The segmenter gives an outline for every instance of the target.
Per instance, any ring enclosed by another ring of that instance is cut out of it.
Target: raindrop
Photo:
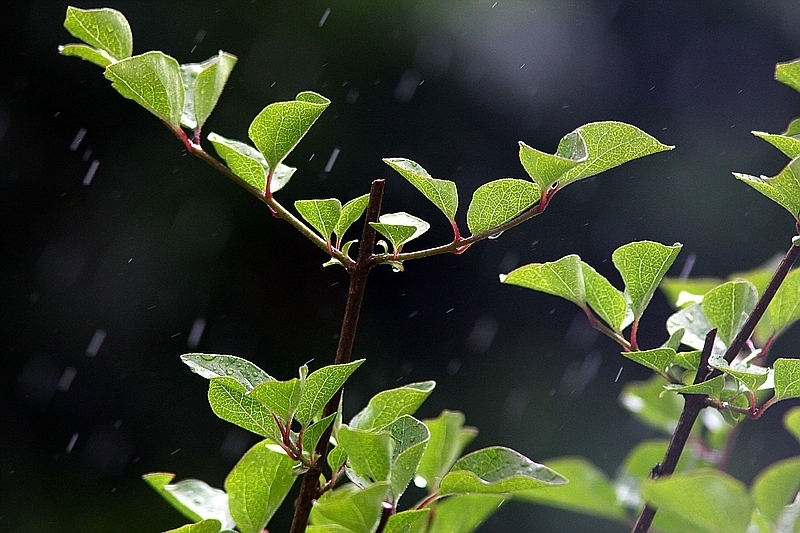
[[[197,497],[193,499],[193,503],[196,505],[201,505],[203,504],[205,500],[201,497]]]
[[[106,337],[106,331],[102,329],[97,329],[94,333],[86,349],[85,353],[87,357],[95,357],[98,353]]]
[[[356,102],[360,94],[359,90],[355,88],[353,88],[347,93],[346,97],[346,101],[348,104],[352,104]]]
[[[86,173],[82,182],[83,185],[86,186],[90,185],[98,168],[100,163],[99,160],[95,159],[91,163],[89,168]]]
[[[203,354],[205,355],[201,355],[201,359],[202,359],[206,361],[211,361],[215,359],[216,358],[212,355],[207,355]]]
[[[70,454],[78,438],[79,434],[80,433],[76,432],[72,436],[65,450],[66,454]]]
[[[617,383],[620,377],[623,370],[623,367],[621,366],[615,378],[614,382]]]
[[[324,12],[319,22],[318,21],[318,26],[321,27],[324,25],[332,9],[328,8],[324,11]]]
[[[77,373],[77,370],[73,367],[67,367],[62,374],[58,382],[57,386],[57,390],[62,392],[66,392],[70,387],[73,380]]]
[[[467,345],[473,352],[480,353],[486,352],[490,348],[499,328],[498,322],[493,318],[489,316],[482,316],[474,324],[466,340]]]
[[[408,318],[412,318],[418,315],[418,311],[413,311],[407,315]]]
[[[204,39],[207,33],[206,29],[200,28],[197,32],[193,40],[194,45],[199,45]]]
[[[332,169],[341,150],[337,147],[333,149],[333,150],[328,160],[324,169],[324,172],[327,173],[331,172]]]
[[[397,273],[401,272],[401,269],[397,267],[393,266],[392,268],[391,266],[392,272]]]
[[[182,448],[179,448],[170,453],[170,456],[177,454],[181,449]]]
[[[454,312],[454,308],[452,308],[448,309],[445,313],[446,314],[448,314],[452,312],[453,310]]]
[[[203,317],[199,317],[195,319],[190,332],[187,339],[187,346],[192,349],[196,348],[199,343],[203,333],[206,325],[206,321]]]
[[[394,95],[395,99],[401,102],[409,102],[413,97],[422,79],[420,73],[415,70],[406,70],[397,84],[394,91]]]
[[[459,370],[461,366],[461,361],[458,359],[452,359],[448,364],[446,368],[446,372],[451,376],[456,374]]]
[[[76,134],[74,138],[69,147],[69,151],[76,151],[80,145],[85,136],[88,131],[84,128],[80,128]]]
[[[418,475],[414,477],[413,482],[416,487],[421,488],[423,489],[427,487],[427,481],[421,476]]]
[[[500,237],[504,232],[505,231],[499,231],[499,232],[492,234],[488,236],[488,239],[493,240],[494,240]]]

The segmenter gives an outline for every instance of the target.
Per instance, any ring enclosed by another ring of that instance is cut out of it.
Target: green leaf
[[[253,390],[249,392],[249,396],[263,404],[282,421],[290,425],[293,416],[299,404],[304,387],[304,383],[297,378],[286,381],[269,381],[256,386]]]
[[[505,500],[505,496],[494,494],[465,494],[450,497],[435,504],[432,523],[427,533],[470,533],[477,529],[483,522],[498,510]]]
[[[511,493],[548,486],[567,484],[567,479],[558,473],[543,465],[534,462],[515,451],[504,447],[495,446],[477,450],[459,459],[441,481],[440,494],[475,493]]]
[[[419,218],[404,212],[398,212],[381,215],[378,222],[370,222],[370,225],[390,241],[396,254],[399,252],[405,244],[427,232],[430,227],[430,224]]]
[[[450,181],[432,178],[424,168],[412,160],[401,158],[384,158],[383,161],[406,179],[437,207],[441,210],[450,221],[454,221],[458,206],[458,196],[456,184]]]
[[[785,414],[783,419],[783,423],[786,429],[800,442],[800,406],[791,409]]]
[[[230,377],[212,378],[209,385],[208,398],[213,411],[218,417],[264,437],[272,439],[277,442],[281,442],[280,431],[268,408],[256,400],[246,395],[246,388],[234,378]]]
[[[200,522],[185,525],[175,529],[169,530],[164,533],[219,533],[222,527],[220,521],[215,519],[208,519]]]
[[[758,295],[756,288],[748,281],[740,280],[725,283],[713,289],[706,293],[701,304],[702,310],[712,328],[717,328],[717,337],[728,347],[736,335],[744,324],[755,305]]]
[[[675,148],[662,144],[656,139],[634,126],[619,122],[597,122],[583,125],[563,138],[559,144],[557,154],[563,157],[575,151],[577,146],[580,155],[581,140],[584,144],[587,155],[586,160],[565,173],[559,180],[558,187],[562,188],[568,184],[594,175],[632,160],[652,154]]]
[[[549,460],[545,462],[548,467],[558,472],[569,480],[568,484],[561,486],[543,487],[533,490],[515,493],[514,498],[519,500],[528,501],[581,513],[607,518],[620,519],[625,518],[625,509],[617,499],[614,487],[603,472],[587,460],[583,458],[573,457],[565,457]]]
[[[338,471],[347,460],[347,455],[344,450],[338,445],[329,452],[327,462],[332,471],[334,472]]]
[[[343,526],[336,524],[327,524],[323,525],[310,525],[305,529],[305,533],[353,533],[351,530]]]
[[[381,391],[371,398],[366,407],[354,416],[349,423],[351,427],[365,430],[374,429],[381,429],[387,426],[404,415],[413,415],[433,390],[435,386],[434,380],[405,385],[398,388]]]
[[[91,62],[103,68],[105,68],[115,61],[104,52],[83,44],[70,44],[59,46],[58,50],[61,55],[75,57]]]
[[[690,524],[694,533],[745,533],[750,520],[752,502],[743,484],[737,480],[717,470],[702,469],[686,474],[675,474],[671,476],[645,481],[642,486],[642,492],[645,499],[659,510],[659,514],[663,512],[673,514]]]
[[[335,524],[341,526],[354,533],[373,533],[379,522],[382,512],[381,504],[386,496],[389,487],[387,483],[376,483],[364,489],[350,485],[334,491],[330,491],[314,502],[310,518],[313,525],[320,525]]]
[[[630,509],[635,509],[643,506],[640,489],[643,481],[649,478],[653,468],[663,460],[668,446],[668,441],[662,440],[649,440],[640,443],[631,449],[618,469],[614,479],[614,487],[620,504]],[[691,455],[687,449],[687,453],[681,455],[679,466],[686,464],[687,457]],[[681,467],[675,470],[680,471]]]
[[[132,53],[132,33],[128,21],[121,12],[108,8],[83,10],[68,5],[64,26],[70,34],[86,43],[97,50],[100,55],[105,56],[113,62],[130,57]]]
[[[229,355],[190,353],[181,356],[181,360],[195,373],[207,379],[211,379],[219,377],[230,377],[238,381],[248,392],[261,383],[275,380],[256,365],[240,357]]]
[[[346,364],[332,365],[321,368],[309,375],[305,381],[305,386],[295,417],[301,425],[306,426],[323,408],[342,386],[349,376],[363,363],[365,359],[361,359]]]
[[[725,385],[725,376],[717,376],[702,383],[688,385],[670,384],[665,385],[665,390],[685,394],[699,394],[706,395],[715,399],[719,399]]]
[[[562,156],[558,154],[552,155],[537,150],[520,141],[519,159],[528,174],[538,186],[540,191],[545,191],[558,182],[566,172],[570,170],[580,163],[585,162],[588,156],[583,138],[579,135],[573,135],[568,139],[573,142],[571,150],[567,150],[568,142],[563,139],[559,146],[560,151],[570,152]]]
[[[668,246],[652,241],[640,241],[630,243],[622,246],[613,252],[612,261],[622,277],[625,285],[625,295],[629,303],[635,319],[639,320],[662,279],[680,251],[682,245],[678,243]]]
[[[754,393],[766,382],[769,376],[769,369],[755,365],[734,363],[733,365],[729,364],[721,355],[712,355],[709,359],[709,366],[718,370],[735,378],[741,383],[750,391]]]
[[[261,533],[288,493],[297,477],[293,472],[293,466],[297,463],[292,460],[277,446],[262,441],[251,448],[234,467],[226,479],[225,484],[229,499],[230,511],[238,528],[241,533]]]
[[[338,247],[344,235],[351,225],[360,218],[368,205],[369,201],[369,194],[365,194],[354,199],[348,202],[342,207],[340,216],[334,228],[334,233],[336,236]],[[346,255],[346,250],[343,251]]]
[[[762,176],[758,177],[746,174],[734,173],[736,178],[746,183],[764,195],[788,210],[796,219],[800,219],[800,158],[795,158],[777,175],[773,177]]]
[[[650,350],[627,352],[620,352],[623,356],[636,362],[664,376],[668,368],[674,361],[676,354],[675,350],[671,348],[658,348]]]
[[[564,257],[554,262],[540,263],[533,263],[518,268],[506,275],[500,275],[501,283],[514,285],[546,293],[564,298],[584,308],[586,301],[586,292],[584,280],[582,263],[579,256],[572,254]]]
[[[201,481],[193,479],[186,479],[174,484],[170,484],[176,475],[169,473],[151,473],[143,476],[144,480],[172,506],[190,520],[197,521],[208,519],[217,519],[225,529],[232,529],[235,525],[228,509],[228,496],[224,491],[212,487]]]
[[[780,82],[785,84],[794,89],[800,92],[800,58],[792,61],[779,63],[776,65],[775,72],[775,79]]]
[[[295,207],[302,217],[318,231],[326,241],[330,242],[330,238],[339,219],[341,214],[342,208],[341,202],[337,199],[322,199],[318,200],[299,200],[294,203]]]
[[[342,425],[337,434],[338,445],[346,452],[348,459],[348,477],[360,486],[364,487],[378,481],[388,481],[395,443],[388,431],[377,432],[351,428],[346,425]]]
[[[427,528],[431,510],[430,508],[423,508],[425,509],[408,510],[400,512],[390,516],[383,533],[425,533]]]
[[[403,415],[397,419],[385,428],[391,435],[394,442],[391,471],[389,476],[390,486],[390,494],[393,502],[397,502],[414,476],[430,437],[430,433],[426,425],[409,415]]]
[[[618,290],[603,276],[598,273],[589,265],[583,262],[581,263],[586,293],[586,300],[589,305],[614,331],[619,332],[627,326],[633,318],[623,293]]]
[[[787,275],[783,282],[778,289],[767,310],[767,315],[770,323],[775,330],[779,332],[800,318],[800,275],[800,269],[795,269]]]
[[[245,143],[223,137],[213,132],[208,135],[208,139],[233,172],[250,186],[264,193],[266,189],[266,179],[269,167],[263,155],[259,151]],[[271,180],[270,188],[273,193],[283,188],[289,181],[297,169],[283,164],[278,164]]]
[[[329,427],[337,415],[337,413],[334,413],[306,427],[303,433],[303,449],[311,453],[313,452],[326,429]]]
[[[271,168],[275,168],[294,148],[329,104],[329,100],[313,92],[304,92],[297,95],[295,101],[278,102],[270,104],[258,114],[249,127],[248,134]]]
[[[687,370],[692,370],[696,371],[700,363],[702,351],[700,350],[693,350],[695,351],[681,352],[677,352],[673,363]]]
[[[771,144],[791,159],[793,159],[800,155],[800,139],[790,135],[772,134],[756,131],[750,132],[755,136],[764,140]]]
[[[677,309],[683,308],[693,304],[701,302],[704,294],[724,282],[722,279],[714,278],[674,278],[664,277],[660,286],[671,306]]]
[[[179,129],[184,105],[184,89],[179,64],[175,59],[159,51],[153,51],[123,59],[108,66],[104,76],[111,81],[114,88],[125,97],[133,100],[155,115],[174,129]]]
[[[185,92],[185,100],[181,120],[182,125],[190,129],[198,129],[202,127],[210,115],[217,103],[229,76],[237,60],[236,56],[219,50],[218,54],[201,63],[195,63],[180,65]]]
[[[779,358],[773,363],[774,373],[774,387],[776,400],[778,401],[789,398],[800,397],[800,359],[791,359]]]
[[[465,418],[463,413],[445,410],[435,419],[427,419],[423,421],[430,433],[430,437],[417,469],[415,483],[422,488],[426,488],[431,493],[437,491],[441,480],[450,469],[465,448],[477,435],[477,429],[472,427],[464,427]]]
[[[703,349],[705,342],[705,337],[712,328],[703,311],[700,303],[691,305],[676,312],[667,319],[666,326],[668,332],[672,334],[680,329],[684,329],[684,333],[681,342],[686,345],[699,350]],[[712,353],[717,354],[721,354],[725,352],[726,346],[717,336],[715,340]]]
[[[646,424],[665,433],[671,434],[674,430],[681,413],[684,403],[678,395],[664,391],[664,385],[668,383],[664,378],[658,375],[654,375],[649,380],[641,382],[629,382],[623,388],[619,401],[625,408]]]
[[[501,225],[511,220],[529,208],[541,198],[541,191],[536,184],[521,179],[503,178],[485,184],[479,187],[474,193],[467,212],[467,224],[470,231],[473,235],[485,232]]]
[[[777,521],[783,508],[792,502],[800,490],[800,457],[794,457],[773,463],[760,472],[752,483],[751,495],[755,504],[764,516],[773,524]]]

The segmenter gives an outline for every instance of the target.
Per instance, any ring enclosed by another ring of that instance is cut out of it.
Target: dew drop
[[[212,361],[216,358],[212,355],[201,355],[201,359],[205,360],[206,361]]]
[[[499,232],[498,232],[488,236],[488,239],[493,240],[494,240],[500,237],[504,232],[505,231],[501,231]]]
[[[400,271],[402,270],[397,267],[392,267],[392,272],[397,273],[402,272]]]

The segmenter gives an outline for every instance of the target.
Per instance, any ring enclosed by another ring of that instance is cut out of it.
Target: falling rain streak
[[[333,149],[333,150],[328,160],[324,169],[324,173],[330,173],[340,153],[340,149],[337,147]]]
[[[202,317],[198,317],[194,322],[191,329],[187,339],[187,346],[192,349],[196,348],[198,346],[206,325],[206,320]]]
[[[100,163],[99,160],[95,159],[92,162],[82,182],[83,185],[86,186],[90,185],[98,168]]]
[[[73,367],[67,367],[62,374],[58,382],[57,387],[60,392],[64,392],[68,391],[78,371]]]
[[[74,138],[69,147],[69,151],[76,151],[79,147],[87,132],[86,128],[80,128],[76,134]]]
[[[75,432],[72,436],[65,450],[66,454],[70,454],[75,445],[79,435],[79,433]]]
[[[94,333],[86,349],[85,353],[87,357],[95,357],[98,353],[106,337],[106,331],[102,329],[97,329]]]
[[[324,12],[318,24],[319,27],[322,27],[325,23],[331,11],[331,8],[327,8]]]

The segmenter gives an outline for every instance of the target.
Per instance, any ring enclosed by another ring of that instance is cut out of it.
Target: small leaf
[[[622,246],[613,252],[612,261],[622,277],[625,285],[625,294],[628,300],[635,319],[639,320],[662,279],[680,251],[682,245],[677,243],[669,247],[653,241],[640,241],[630,243]]]
[[[70,34],[88,44],[113,61],[116,61],[130,57],[132,53],[132,33],[128,21],[121,12],[108,8],[83,10],[68,5],[64,26]]]
[[[718,376],[706,381],[696,384],[687,385],[671,384],[665,385],[665,389],[669,391],[685,394],[699,394],[706,395],[715,399],[719,399],[725,385],[725,380],[724,376]]]
[[[230,511],[241,533],[261,533],[288,493],[297,478],[293,472],[293,467],[296,463],[287,456],[285,452],[278,447],[262,441],[249,449],[232,470],[226,479],[225,484],[229,499]]]
[[[350,427],[367,430],[384,428],[399,418],[404,415],[413,415],[433,390],[436,382],[426,381],[406,385],[398,388],[381,391],[371,398],[365,408],[354,416],[350,422]]]
[[[734,173],[736,178],[746,183],[764,195],[788,210],[796,219],[800,219],[800,158],[795,158],[777,175],[773,177],[762,176],[758,177],[746,174]]]
[[[764,140],[771,144],[791,159],[793,159],[800,155],[800,139],[789,135],[772,134],[756,131],[750,132],[755,136]]]
[[[430,438],[430,433],[426,425],[409,415],[403,415],[397,419],[385,428],[391,435],[394,442],[391,471],[389,476],[390,486],[390,495],[394,504],[398,501],[413,477]]]
[[[114,88],[125,97],[133,100],[175,129],[179,128],[184,104],[184,89],[179,64],[175,59],[159,51],[153,51],[123,59],[108,66],[104,76],[111,81]]]
[[[772,327],[778,332],[784,329],[794,322],[800,319],[800,293],[800,269],[795,269],[787,275],[783,282],[778,289],[767,309],[767,316]]]
[[[701,307],[703,312],[712,328],[717,328],[717,337],[728,347],[743,325],[754,308],[758,295],[756,288],[748,281],[739,280],[725,283],[711,290],[705,294]]]
[[[769,369],[758,366],[749,364],[741,364],[735,363],[731,365],[721,355],[712,355],[709,359],[709,366],[718,370],[735,378],[741,383],[750,391],[754,393],[766,382],[769,376]]]
[[[520,141],[519,159],[528,174],[538,186],[540,191],[546,191],[559,182],[563,175],[580,163],[586,161],[588,156],[585,143],[580,135],[575,135],[569,139],[574,141],[573,149],[566,156],[548,154],[535,149]],[[559,148],[563,148],[560,143]]]
[[[247,396],[245,387],[235,379],[230,377],[212,378],[209,385],[208,398],[213,411],[218,417],[264,437],[267,437],[277,442],[281,442],[280,431],[268,408],[256,400]]]
[[[169,530],[164,533],[219,533],[222,527],[220,521],[215,519],[208,519],[200,522],[185,525],[175,529]]]
[[[69,44],[59,46],[58,50],[61,55],[75,57],[82,59],[95,64],[103,68],[105,68],[115,61],[104,52],[83,44]]]
[[[349,363],[327,366],[319,369],[308,376],[305,381],[305,388],[296,412],[295,417],[301,425],[306,426],[323,408],[342,386],[349,376],[363,363],[365,359],[361,359]]]
[[[675,350],[671,348],[657,348],[653,350],[625,352],[620,352],[623,356],[636,362],[664,376],[668,368],[674,361],[676,354]]]
[[[700,363],[702,351],[700,350],[693,350],[695,351],[681,352],[676,353],[673,363],[676,365],[688,370],[696,371]]]
[[[567,483],[567,479],[544,465],[536,463],[515,451],[504,447],[495,446],[478,450],[459,459],[441,481],[440,494],[475,493],[513,493],[545,486],[562,485]]]
[[[777,401],[790,398],[800,397],[800,359],[791,359],[779,358],[773,363],[774,373],[774,384],[775,396]]]
[[[427,533],[472,533],[488,518],[500,508],[506,498],[502,495],[492,494],[464,494],[450,497],[435,504],[432,523]]]
[[[586,293],[586,300],[589,305],[614,331],[619,332],[629,324],[633,317],[623,294],[618,290],[603,276],[598,273],[589,265],[583,262],[581,263]]]
[[[649,380],[641,382],[630,382],[625,385],[619,399],[620,403],[629,411],[646,424],[665,433],[671,434],[674,430],[681,413],[684,403],[678,395],[664,391],[664,386],[667,382],[664,378],[658,375],[654,375]]]
[[[499,276],[501,283],[515,285],[565,298],[583,308],[586,302],[586,292],[583,275],[582,263],[579,256],[572,254],[553,262],[529,264],[518,268],[508,274]]]
[[[181,356],[181,360],[194,372],[207,379],[211,379],[219,377],[230,377],[238,381],[248,392],[256,386],[267,381],[276,381],[271,376],[254,364],[237,356],[225,355],[190,353]]]
[[[290,425],[294,413],[298,406],[305,384],[296,378],[286,381],[269,381],[256,386],[253,390],[249,392],[249,396],[263,404],[282,421]]]
[[[432,178],[424,168],[415,162],[405,158],[384,158],[384,162],[403,176],[429,200],[444,213],[450,221],[454,221],[458,206],[458,196],[456,184],[450,181]]]
[[[338,445],[329,452],[327,461],[329,466],[333,472],[338,471],[344,464],[347,459],[347,455],[344,450]]]
[[[600,517],[616,519],[621,519],[625,517],[625,509],[617,498],[614,487],[605,474],[601,470],[584,458],[572,457],[565,457],[545,461],[546,465],[561,474],[569,480],[569,484],[549,487],[542,487],[537,489],[515,493],[513,499],[532,502]]]
[[[271,168],[275,168],[294,148],[329,104],[329,100],[315,93],[305,92],[297,95],[296,100],[292,101],[271,103],[258,114],[249,127],[248,134]]]
[[[190,129],[198,129],[202,127],[210,115],[217,103],[229,76],[237,60],[236,56],[219,50],[218,54],[201,63],[194,63],[181,65],[181,73],[184,84],[185,94],[185,100],[181,120],[182,125]]]
[[[382,502],[386,496],[388,489],[388,483],[376,483],[364,489],[360,489],[351,485],[327,493],[321,498],[315,501],[311,514],[311,523],[316,526],[320,525],[335,524],[343,527],[353,533],[373,533],[379,522],[382,511]]]
[[[499,226],[511,220],[529,208],[541,198],[541,191],[537,185],[528,181],[509,178],[505,178],[487,183],[479,187],[474,193],[467,212],[467,224],[471,233],[476,234],[482,233]]]
[[[794,500],[800,489],[800,457],[794,457],[773,463],[760,472],[752,483],[751,494],[756,506],[767,519],[773,524],[777,521],[783,508]]]
[[[334,413],[318,421],[313,423],[304,429],[303,436],[303,449],[308,451],[309,453],[313,452],[326,429],[331,425],[337,414]]]
[[[390,241],[396,254],[399,252],[405,244],[427,232],[430,227],[430,224],[419,218],[404,212],[398,212],[381,215],[378,222],[370,222],[370,225]]]
[[[788,411],[784,416],[783,421],[784,426],[800,443],[800,407],[794,407]]]
[[[365,194],[354,199],[348,202],[342,207],[340,216],[334,228],[334,233],[336,237],[338,247],[344,235],[351,225],[360,218],[368,205],[369,201],[369,194]],[[343,253],[347,256],[347,249],[342,249]],[[349,245],[344,245],[349,249]],[[351,243],[354,241],[348,241]]]
[[[228,496],[224,491],[212,487],[201,481],[193,479],[186,479],[174,484],[170,484],[176,475],[168,473],[153,473],[144,475],[143,479],[171,505],[189,519],[195,521],[210,519],[217,519],[225,529],[232,529],[235,524],[228,510]]]
[[[342,206],[340,201],[336,199],[325,199],[323,200],[299,200],[294,203],[295,207],[302,217],[317,230],[326,241],[330,242],[330,238],[340,217]]]
[[[794,89],[800,92],[800,58],[792,61],[779,63],[776,65],[775,74],[775,79],[780,82],[785,84]]]
[[[465,418],[462,413],[444,410],[436,419],[427,419],[423,421],[430,433],[430,438],[417,468],[415,484],[427,489],[431,493],[437,491],[441,480],[458,458],[467,444],[473,440],[477,434],[477,429],[472,427],[464,427]]]
[[[703,469],[686,474],[679,474],[645,481],[642,486],[642,492],[645,499],[659,510],[659,515],[663,512],[675,515],[691,526],[693,533],[745,533],[750,520],[752,502],[743,484],[737,480],[719,471],[707,469]]]
[[[425,508],[423,509],[413,509],[400,512],[395,514],[390,517],[384,530],[385,533],[425,533],[430,518],[431,508]]]
[[[223,137],[213,132],[208,135],[208,139],[233,172],[250,186],[262,192],[266,192],[266,179],[269,167],[263,155],[259,151],[245,143]],[[279,164],[276,169],[271,182],[270,188],[273,193],[283,188],[288,182],[297,169],[283,164]]]

